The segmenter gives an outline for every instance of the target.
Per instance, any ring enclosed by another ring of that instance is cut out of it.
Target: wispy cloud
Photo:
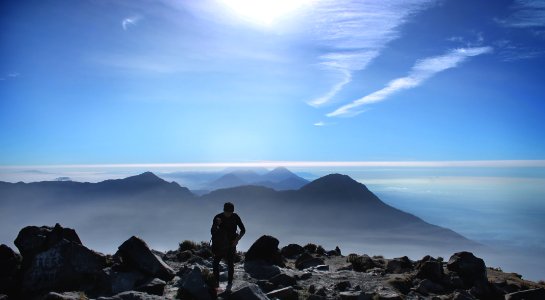
[[[130,26],[135,26],[141,19],[142,18],[138,16],[134,16],[132,17],[128,17],[122,20],[121,24],[123,29],[123,30],[127,30]]]
[[[334,111],[327,114],[327,117],[352,116],[362,111],[357,109],[361,106],[382,101],[393,94],[403,90],[413,88],[418,86],[431,77],[440,72],[457,66],[468,58],[471,57],[491,52],[493,49],[490,47],[476,47],[474,48],[460,48],[452,50],[444,55],[426,58],[418,61],[413,67],[408,76],[395,79],[389,82],[386,87],[340,107]]]
[[[424,8],[434,1],[430,0],[414,0],[354,1],[349,0],[337,1],[330,0],[318,3],[315,12],[316,25],[319,42],[326,50],[319,58],[319,65],[326,70],[341,73],[341,79],[324,94],[308,102],[309,105],[317,107],[329,103],[344,86],[351,82],[353,72],[365,69],[372,60],[378,56],[387,43],[398,37],[399,33],[399,28],[408,18],[412,14]]]
[[[541,28],[545,29],[545,2],[537,0],[515,0],[511,8],[514,12],[507,18],[502,20],[498,20],[499,23],[505,26],[519,28]]]
[[[4,81],[9,79],[13,79],[19,77],[20,75],[19,73],[15,72],[11,73],[9,73],[4,76],[0,77],[0,81]]]

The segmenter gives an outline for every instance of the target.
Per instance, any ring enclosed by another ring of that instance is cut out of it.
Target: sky
[[[275,161],[532,161],[545,159],[545,1],[425,0],[337,1],[204,0],[200,1],[107,1],[18,1],[2,0],[0,12],[0,166],[96,164],[199,163]]]

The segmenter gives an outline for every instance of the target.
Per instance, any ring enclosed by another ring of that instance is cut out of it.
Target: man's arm
[[[240,217],[237,214],[237,224],[240,229],[240,232],[237,238],[239,241],[245,233],[246,231],[243,223]]]
[[[219,229],[219,225],[221,222],[221,218],[220,220],[216,215],[213,220],[211,230],[211,234],[214,235]],[[218,218],[219,219],[219,223],[218,220]]]

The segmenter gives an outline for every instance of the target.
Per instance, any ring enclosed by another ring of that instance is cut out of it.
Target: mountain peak
[[[315,195],[324,195],[322,196],[332,195],[351,198],[372,194],[363,184],[358,182],[350,177],[346,175],[336,173],[324,176],[317,179],[304,186],[300,190],[301,192],[308,193]]]
[[[148,171],[137,175],[136,175],[124,178],[123,180],[132,182],[145,183],[160,183],[167,182],[153,173],[153,172]]]

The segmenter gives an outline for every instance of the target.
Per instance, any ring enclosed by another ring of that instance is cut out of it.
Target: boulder
[[[149,280],[136,288],[137,291],[139,291],[154,295],[162,296],[164,292],[164,289],[166,285],[166,282],[158,278],[154,278],[150,280]]]
[[[413,267],[413,263],[411,261],[407,256],[403,256],[403,257],[396,258],[389,260],[388,261],[386,265],[386,271],[389,273],[399,274],[411,271]]]
[[[480,283],[487,282],[487,273],[485,264],[483,260],[474,256],[471,252],[463,252],[459,252],[452,255],[447,264],[448,271],[454,272],[461,278],[467,289],[475,285],[475,283]]]
[[[281,253],[284,257],[289,258],[294,258],[304,252],[304,248],[301,246],[297,244],[289,244],[281,249]]]
[[[507,294],[505,296],[505,300],[540,300],[545,299],[545,289],[543,288],[536,288],[538,289],[533,289]]]
[[[294,287],[286,287],[284,288],[272,291],[266,294],[269,298],[273,299],[288,300],[297,300],[298,298],[298,293],[292,288]]]
[[[367,255],[360,256],[355,254],[350,254],[348,257],[347,261],[351,263],[352,267],[353,270],[357,272],[365,272],[369,269],[376,267],[376,265],[374,261]]]
[[[181,287],[182,290],[190,295],[194,299],[201,300],[205,300],[212,299],[209,289],[203,278],[201,270],[198,266],[195,266],[189,274],[185,277]]]
[[[36,254],[45,251],[64,239],[72,242],[76,244],[82,245],[81,241],[74,229],[68,228],[63,228],[58,222],[54,227],[44,226],[39,227],[35,226],[27,226],[20,230],[14,242],[20,253],[23,257],[23,265],[28,266]]]
[[[148,276],[159,278],[168,282],[175,276],[175,272],[159,257],[153,253],[145,242],[141,239],[135,236],[133,236],[125,241],[118,249],[118,254],[123,258],[123,262],[135,267],[144,273],[150,275]]]
[[[432,281],[437,283],[441,282],[444,276],[444,273],[442,263],[438,261],[428,261],[420,264],[419,265],[420,267],[417,272],[416,277],[419,278],[424,279],[428,279]]]
[[[282,257],[278,248],[279,243],[278,239],[268,235],[264,235],[254,242],[247,252],[245,256],[245,261],[254,261],[259,260],[264,261],[270,264],[277,265],[283,267],[284,263]]]
[[[88,299],[83,293],[79,292],[67,292],[61,293],[51,292],[49,293],[43,297],[43,300],[83,300]]]
[[[48,250],[39,253],[34,256],[28,267],[24,270],[22,284],[22,290],[28,294],[33,294],[44,291],[49,291],[53,290],[58,291],[87,291],[96,288],[97,278],[99,278],[106,264],[106,260],[105,256],[89,249],[78,243],[64,239]]]
[[[19,277],[22,258],[19,254],[14,252],[11,248],[4,244],[0,245],[0,294],[7,294],[15,296],[16,291],[19,284]]]
[[[269,279],[270,282],[276,286],[281,286],[285,287],[292,286],[296,284],[296,280],[294,277],[284,273],[281,273]]]
[[[229,297],[230,300],[267,300],[269,299],[266,294],[264,294],[258,286],[254,284],[246,282],[242,284],[233,288]]]
[[[145,280],[147,276],[141,272],[137,270],[116,270],[112,268],[104,268],[103,271],[102,276],[100,280],[100,292],[104,294],[116,294],[127,291],[133,290],[137,285]]]
[[[244,264],[244,268],[247,273],[252,277],[256,279],[269,279],[281,273],[281,272],[278,266],[272,265],[265,261],[256,260],[254,261],[246,261]]]
[[[96,300],[164,300],[165,298],[160,296],[152,295],[146,293],[135,291],[127,291],[115,295],[111,297],[100,297]]]
[[[412,286],[411,276],[404,274],[406,275],[392,275],[386,282],[393,287],[398,291],[405,295],[409,293]]]
[[[307,252],[306,252],[301,255],[298,258],[295,263],[296,268],[300,269],[300,270],[304,269],[321,265],[324,265],[324,260],[321,258],[317,258],[313,256]]]
[[[444,287],[428,279],[424,279],[419,283],[415,289],[417,291],[422,294],[427,295],[431,293],[433,294],[437,294],[442,293],[445,291]]]
[[[335,289],[341,291],[345,291],[351,287],[351,285],[350,281],[342,281],[335,284]]]

